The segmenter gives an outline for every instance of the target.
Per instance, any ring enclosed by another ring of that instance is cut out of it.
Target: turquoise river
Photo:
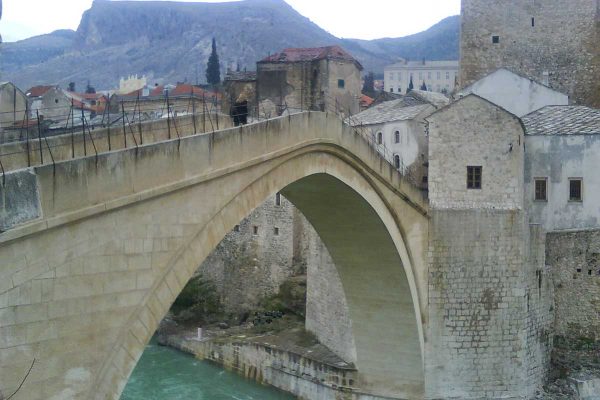
[[[290,395],[273,388],[260,385],[205,361],[198,360],[191,356],[170,348],[158,346],[153,339],[145,350],[130,378],[120,400],[271,400],[290,400],[295,398]]]

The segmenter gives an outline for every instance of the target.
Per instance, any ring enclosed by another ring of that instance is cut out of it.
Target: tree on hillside
[[[96,93],[96,91],[94,87],[92,86],[91,85],[89,80],[88,80],[85,93],[88,94],[92,94]]]
[[[373,72],[369,72],[364,78],[364,82],[362,90],[362,93],[371,97],[374,97],[375,93],[375,89],[374,85],[375,77]]]
[[[412,76],[411,74],[409,85],[407,91],[407,93],[413,90],[414,89],[413,78],[412,80]]]
[[[426,84],[424,80],[420,88],[420,90],[425,91],[427,91],[428,90]]]
[[[212,51],[207,64],[206,73],[207,82],[212,85],[217,85],[221,82],[220,72],[220,68],[219,57],[217,53],[216,42],[215,38],[213,36],[212,43]]]

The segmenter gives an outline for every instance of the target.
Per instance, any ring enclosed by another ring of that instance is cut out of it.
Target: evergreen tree
[[[421,84],[420,90],[425,91],[427,91],[427,87],[425,81],[423,81],[422,86]]]
[[[219,58],[217,53],[216,42],[215,38],[213,36],[212,43],[212,51],[207,64],[206,73],[207,82],[212,85],[217,85],[221,82],[220,71],[220,67]]]
[[[411,74],[409,85],[407,91],[407,93],[413,90],[414,89],[413,78],[412,80],[412,76]]]
[[[68,91],[73,92],[75,92],[76,87],[75,82],[70,82],[68,86]]]
[[[364,82],[362,90],[362,93],[371,97],[373,97],[375,93],[374,81],[375,81],[374,73],[373,72],[369,72],[364,78]]]

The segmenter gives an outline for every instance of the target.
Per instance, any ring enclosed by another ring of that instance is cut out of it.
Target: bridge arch
[[[117,399],[138,359],[158,324],[195,270],[231,229],[267,198],[281,192],[304,213],[326,244],[338,269],[347,298],[357,350],[357,367],[362,380],[359,384],[370,392],[384,396],[414,397],[423,394],[423,332],[418,298],[410,252],[403,237],[404,223],[411,223],[395,216],[392,208],[373,185],[368,176],[346,159],[339,158],[339,149],[332,150],[318,146],[312,149],[303,149],[285,157],[277,166],[246,186],[236,195],[223,205],[207,223],[199,228],[168,263],[162,274],[122,332],[120,339],[105,363],[96,385],[99,399]]]
[[[427,256],[429,224],[426,199],[360,136],[334,116],[323,113],[305,113],[238,128],[187,137],[24,170],[6,178],[16,197],[29,200],[24,220],[0,235],[0,369],[15,371],[0,383],[0,391],[9,392],[19,384],[20,371],[37,361],[21,392],[26,399],[117,399],[150,336],[194,271],[234,226],[267,198],[281,190],[309,219],[323,239],[339,269],[354,328],[360,386],[373,393],[402,398],[422,398],[423,386],[423,325],[427,324]]]

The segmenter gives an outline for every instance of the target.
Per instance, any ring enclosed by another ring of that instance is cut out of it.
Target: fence
[[[290,105],[284,102],[271,110],[261,109],[260,104],[244,111],[243,115],[235,115],[236,107],[226,114],[222,112],[216,99],[207,99],[191,94],[187,96],[152,98],[155,106],[152,111],[138,98],[110,102],[100,114],[94,115],[83,108],[79,109],[72,104],[64,113],[54,112],[52,119],[46,119],[42,116],[60,108],[37,109],[33,115],[31,110],[25,110],[22,121],[16,121],[0,133],[0,169],[3,186],[7,171],[55,162],[83,156],[96,156],[100,153],[139,146],[146,144],[225,129],[234,126],[234,121],[257,122],[284,115],[307,111],[302,105]],[[370,148],[413,184],[419,184],[414,177],[394,156],[386,147],[379,144],[368,128],[363,127],[350,110],[343,110],[336,98],[326,97],[321,109],[335,115],[357,135],[363,138]]]

